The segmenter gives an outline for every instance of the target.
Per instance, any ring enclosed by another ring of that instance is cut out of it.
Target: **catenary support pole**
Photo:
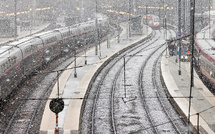
[[[178,35],[177,33],[178,37],[176,38],[180,38],[179,41],[178,39],[179,53],[179,68],[178,72],[180,76],[181,74],[181,40],[180,36],[181,38],[181,0],[178,0]]]
[[[191,74],[190,91],[189,96],[189,103],[188,116],[188,133],[192,133],[189,131],[190,129],[190,115],[191,107],[192,91],[192,87],[194,86],[194,82],[193,71],[194,71],[193,66],[194,60],[193,62],[194,58],[194,25],[195,19],[194,21],[195,15],[195,0],[190,0],[190,31],[191,35],[190,39],[191,51],[191,60],[190,64]]]
[[[197,113],[197,134],[199,134],[199,113]]]
[[[98,55],[98,25],[97,12],[97,0],[96,1],[96,18],[95,22],[96,28],[96,37],[95,50],[95,55]]]
[[[17,40],[17,0],[15,0],[14,7],[14,40]]]

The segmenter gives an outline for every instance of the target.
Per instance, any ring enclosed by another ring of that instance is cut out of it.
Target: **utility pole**
[[[81,0],[81,22],[84,22],[84,13],[83,0]]]
[[[147,19],[148,12],[148,8],[147,10],[148,6],[147,4],[146,7],[146,27],[147,31],[146,29],[147,35],[148,37],[148,23],[147,25],[148,21],[148,17]]]
[[[125,56],[123,57],[124,65],[123,63],[124,67],[124,91],[125,93],[124,94],[126,99],[126,75],[125,70],[126,72],[125,65]]]
[[[37,23],[39,22],[35,22],[36,18],[35,20],[36,16],[36,7],[37,3],[36,0],[33,0],[32,9],[32,13],[33,17],[32,15],[33,19],[32,17],[33,21],[32,26],[33,28],[36,24]]]
[[[130,23],[131,17],[131,2],[130,1],[132,0],[129,0],[129,37],[131,37],[131,25],[130,27],[131,23],[130,25],[131,21]]]
[[[183,25],[182,30],[183,28],[182,32],[183,30],[183,35],[185,35],[186,29],[185,30],[186,23],[185,25],[186,21],[185,23],[186,13],[185,14],[186,10],[186,7],[185,9],[186,4],[185,0],[183,0],[183,5],[182,3],[183,7],[183,10],[182,8],[183,12],[183,23],[182,21]]]
[[[191,35],[190,40],[190,45],[192,46],[191,55],[191,64],[190,62],[191,75],[190,90],[189,99],[189,103],[188,116],[188,133],[192,133],[189,131],[190,129],[189,130],[190,125],[190,116],[191,106],[192,90],[193,85],[194,87],[193,71],[194,71],[193,66],[194,60],[193,62],[194,58],[194,23],[195,19],[194,21],[195,17],[195,0],[190,0],[190,31]]]
[[[211,5],[210,4],[210,0],[209,1],[209,6],[208,4],[209,14],[209,39],[210,37],[210,27],[211,29],[210,21],[211,17],[210,19],[210,11]]]
[[[17,0],[15,0],[14,9],[14,40],[17,40],[17,8],[16,10],[17,6]]]
[[[118,0],[117,1],[117,24],[118,38],[118,43],[120,43],[120,32],[119,19],[119,4]]]
[[[96,29],[96,34],[97,32],[96,37],[95,50],[95,55],[98,55],[98,26],[97,13],[97,0],[96,1],[96,21],[95,19],[96,23],[95,21]]]
[[[136,0],[133,0],[133,13],[136,17],[137,13],[136,14],[137,11],[136,5],[137,6]]]
[[[166,12],[168,5],[164,4],[164,25],[165,31],[164,38],[166,41],[167,37],[167,21],[166,23],[167,16]]]
[[[176,38],[180,38],[179,41],[178,39],[179,53],[179,69],[178,72],[180,76],[181,74],[181,40],[180,36],[181,38],[181,0],[178,0],[178,37]]]
[[[75,50],[75,61],[74,65],[75,63],[74,72],[74,78],[77,78],[77,74],[76,67],[77,66],[76,63],[76,48],[77,50],[76,46],[74,52]]]

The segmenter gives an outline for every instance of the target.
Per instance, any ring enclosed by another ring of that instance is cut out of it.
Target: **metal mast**
[[[194,69],[193,70],[194,56],[194,23],[195,19],[194,21],[195,17],[195,0],[190,0],[190,33],[191,35],[190,40],[190,44],[192,47],[191,54],[192,58],[191,56],[191,61],[190,65],[191,63],[190,69],[191,67],[191,77],[190,90],[189,99],[189,103],[188,118],[188,133],[192,133],[189,131],[190,123],[190,116],[191,106],[192,92],[192,88],[194,85],[193,73]]]

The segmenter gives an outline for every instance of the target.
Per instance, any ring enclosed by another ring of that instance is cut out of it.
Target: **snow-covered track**
[[[164,39],[162,42],[162,36],[157,30],[155,36],[155,37],[140,44],[120,54],[116,57],[107,65],[101,71],[95,79],[91,89],[86,100],[84,107],[82,121],[80,125],[82,134],[90,132],[94,134],[95,133],[160,133],[165,130],[158,128],[162,128],[167,126],[171,128],[169,131],[176,133],[180,133],[172,122],[164,111],[162,106],[159,100],[155,101],[161,106],[162,118],[165,118],[165,120],[158,121],[152,115],[153,111],[148,105],[148,96],[145,92],[147,85],[143,84],[143,88],[138,88],[141,83],[145,83],[142,81],[151,81],[149,89],[151,90],[156,87],[152,85],[153,77],[153,73],[148,72],[151,76],[146,79],[144,75],[148,70],[144,67],[147,67],[150,62],[151,66],[151,69],[154,70],[159,66],[153,67],[158,62],[159,57],[166,47]],[[155,96],[151,98],[157,98],[157,93],[153,91]],[[142,68],[142,74],[141,71],[141,66]],[[138,74],[140,74],[140,78]]]

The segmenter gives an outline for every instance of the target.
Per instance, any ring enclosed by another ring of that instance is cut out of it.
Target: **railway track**
[[[158,63],[160,55],[164,51],[165,47],[165,40],[161,41],[162,36],[157,30],[155,36],[155,37],[142,43],[131,49],[119,55],[115,58],[102,70],[94,81],[92,87],[86,100],[81,125],[81,133],[86,133],[91,132],[92,134],[97,133],[140,133],[161,133],[165,131],[170,131],[173,133],[180,133],[184,130],[178,130],[178,128],[173,121],[171,116],[168,116],[168,112],[164,112],[165,107],[161,104],[158,98],[157,93],[158,86],[157,82],[153,84],[154,79],[159,76],[153,75],[152,71],[155,71],[159,66],[153,67]],[[165,119],[165,120],[157,118],[158,115]],[[159,106],[159,109],[157,109],[151,105]],[[157,99],[155,104],[153,102]]]
[[[139,76],[140,92],[141,93],[145,108],[147,112],[147,114],[151,122],[153,130],[153,133],[169,132],[172,133],[184,133],[184,131],[179,131],[179,130],[173,120],[169,115],[166,109],[164,104],[160,101],[163,99],[167,97],[161,97],[160,94],[161,88],[158,86],[159,82],[155,79],[160,77],[155,76],[160,72],[156,72],[156,68],[160,68],[156,65],[158,62],[159,57],[161,57],[161,53],[164,51],[160,48],[154,50],[147,60],[143,65],[140,72],[141,72]]]
[[[39,74],[35,74],[33,75],[21,85],[17,89],[4,104],[1,108],[0,117],[0,133],[5,134],[11,133],[24,134],[24,133],[28,134],[32,134],[39,133],[40,124],[43,112],[47,99],[49,99],[49,95],[51,92],[52,87],[53,87],[57,80],[58,76],[61,72],[58,74],[54,71],[57,70],[61,70],[65,68],[69,65],[74,61],[74,54],[73,52],[69,54],[58,58],[49,64],[42,70],[40,70]],[[116,36],[114,33],[113,28],[111,28],[110,35],[111,36]],[[79,49],[75,51],[77,52],[75,53],[84,53],[84,50],[80,49]],[[106,37],[102,37],[102,41],[106,40]],[[89,44],[89,48],[95,45],[93,44]]]
[[[4,129],[4,134],[13,133],[17,133],[22,134],[26,133],[27,134],[31,134],[35,133],[35,129],[33,132],[31,128],[35,127],[39,128],[38,123],[37,126],[36,126],[35,122],[39,121],[40,122],[36,117],[40,112],[40,107],[41,103],[45,103],[47,101],[50,90],[49,89],[53,86],[57,79],[58,78],[57,73],[43,73],[37,75],[33,77],[25,83],[19,92],[23,93],[28,91],[28,92],[27,94],[18,96],[16,95],[12,97],[9,101],[17,101],[21,102],[13,113],[5,130]],[[71,58],[67,60],[64,59],[66,58],[60,58],[51,64],[42,72],[50,72],[50,70],[56,70],[64,68],[70,64],[74,59],[75,58]],[[61,60],[65,63],[57,67],[57,64],[58,66]],[[29,88],[32,88],[29,92]],[[13,99],[17,98],[17,100]],[[12,105],[9,106],[12,107]]]

